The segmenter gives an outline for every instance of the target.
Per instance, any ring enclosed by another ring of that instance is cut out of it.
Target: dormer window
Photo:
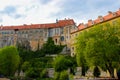
[[[116,15],[115,11],[113,14],[113,17],[117,16]]]
[[[101,23],[103,21],[103,17],[102,16],[98,16],[98,17]]]
[[[92,21],[92,25],[94,25],[94,21]]]
[[[104,21],[103,20],[102,16],[100,19],[100,22]]]

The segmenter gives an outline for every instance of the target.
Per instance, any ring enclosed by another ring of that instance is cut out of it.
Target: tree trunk
[[[85,66],[82,66],[82,76],[85,76]]]
[[[111,64],[111,63],[107,64],[106,63],[106,68],[107,68],[110,74],[111,79],[112,78],[115,78],[114,73],[114,69]]]
[[[114,69],[112,70],[108,70],[110,74],[110,77],[115,78],[114,73]]]

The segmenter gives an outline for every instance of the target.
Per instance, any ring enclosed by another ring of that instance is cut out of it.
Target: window
[[[94,21],[92,21],[92,25],[94,25]]]
[[[4,32],[1,33],[4,34]]]
[[[64,41],[64,36],[61,36],[60,40],[63,41]]]
[[[55,39],[56,44],[57,43],[57,39]]]
[[[10,33],[13,34],[13,32]]]
[[[30,33],[34,32],[32,31],[31,29]]]
[[[65,37],[68,39],[68,36]]]
[[[61,31],[60,33],[63,34],[63,28],[62,26]]]
[[[102,16],[101,18],[100,16],[100,22],[104,21],[103,20]]]
[[[113,17],[117,16],[116,15],[115,11],[113,14]]]

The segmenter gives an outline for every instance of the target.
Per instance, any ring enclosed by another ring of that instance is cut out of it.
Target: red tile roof
[[[87,27],[84,25],[87,25],[82,23],[81,25],[81,22],[78,26],[78,30],[71,33],[71,34],[77,32],[78,32],[85,29],[91,27],[93,25],[105,22],[106,21],[119,17],[120,17],[120,8],[119,10],[115,12],[110,12],[109,10],[109,14],[105,16],[101,17],[103,16],[98,16],[98,18],[94,20],[88,20],[87,26],[88,25]],[[104,19],[103,20],[102,22],[100,18]],[[93,23],[93,24],[92,25],[92,23]]]
[[[0,26],[0,30],[16,30],[19,29],[17,30],[22,29],[31,29],[44,28],[53,28],[62,27],[70,25],[75,25],[75,21],[74,23],[73,19],[66,19],[64,20],[58,20],[58,22],[54,23],[40,24],[36,24],[26,25],[12,26]]]

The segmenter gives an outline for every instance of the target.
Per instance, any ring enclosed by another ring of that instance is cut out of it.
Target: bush
[[[41,68],[36,68],[30,67],[25,73],[26,77],[33,78],[39,78],[40,77],[39,73],[40,75],[40,71],[41,73],[43,69]]]
[[[56,72],[54,78],[54,80],[69,80],[69,76],[67,71],[63,71],[61,72]]]
[[[0,51],[0,74],[1,74],[7,77],[12,76],[13,76],[18,68],[20,61],[20,57],[16,48],[17,47],[11,46],[6,46],[8,47],[1,48]]]
[[[41,78],[48,78],[48,73],[47,69],[44,69],[40,75]]]
[[[54,76],[54,80],[59,80],[60,74],[60,72],[55,72]]]
[[[62,71],[60,74],[60,80],[69,80],[69,76],[67,71]]]

